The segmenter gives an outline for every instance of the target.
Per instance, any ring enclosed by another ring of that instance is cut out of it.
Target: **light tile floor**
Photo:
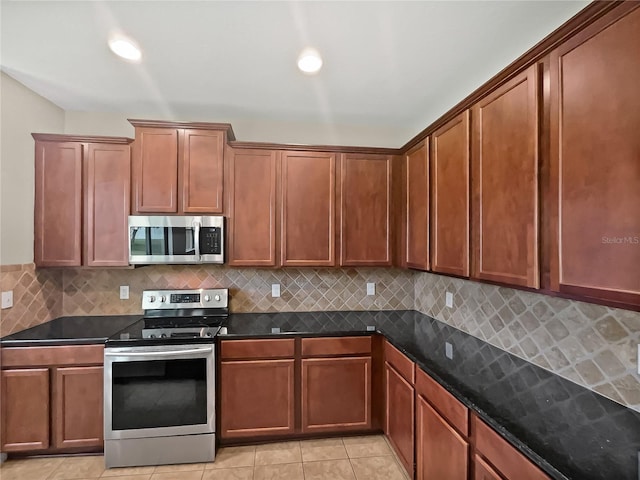
[[[229,447],[218,450],[215,463],[208,463],[128,468],[105,469],[103,456],[82,456],[9,460],[0,466],[0,480],[93,480],[97,479],[120,480],[408,480],[406,474],[384,436],[370,436],[298,441],[251,446]]]

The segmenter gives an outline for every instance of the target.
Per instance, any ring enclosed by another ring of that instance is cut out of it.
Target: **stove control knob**
[[[151,334],[150,333],[149,338],[156,338],[156,335],[155,334]]]
[[[166,300],[166,296],[163,295],[159,297],[159,301],[162,303],[164,303]]]
[[[209,295],[205,295],[204,297],[204,301],[206,302],[210,302],[211,301],[211,297]]]
[[[159,337],[163,338],[167,338],[167,335],[164,333]]]
[[[220,297],[221,299],[220,295],[215,295],[214,298],[216,301],[220,301]]]
[[[206,332],[206,334],[204,334],[208,337],[211,337],[212,335],[212,333],[210,332]]]
[[[156,301],[156,297],[152,295],[148,297],[148,299],[150,303],[154,303]]]

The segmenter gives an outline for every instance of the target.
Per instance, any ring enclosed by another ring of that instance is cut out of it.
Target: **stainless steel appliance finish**
[[[228,289],[199,289],[195,290],[156,290],[143,292],[142,304],[145,311],[144,318],[107,340],[104,357],[104,430],[106,467],[155,465],[214,461],[215,455],[215,346],[213,341],[228,313]]]
[[[210,263],[222,264],[224,260],[224,217],[220,216],[129,216],[128,222],[129,230],[129,264],[177,264]]]

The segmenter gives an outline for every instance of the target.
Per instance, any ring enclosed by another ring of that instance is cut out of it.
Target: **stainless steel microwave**
[[[129,263],[133,265],[138,264],[186,264],[209,263],[222,264],[224,260],[224,217],[220,216],[129,216],[128,222],[129,232]]]

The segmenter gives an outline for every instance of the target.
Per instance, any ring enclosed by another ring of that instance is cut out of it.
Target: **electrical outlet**
[[[445,356],[449,359],[453,359],[453,346],[451,343],[447,342],[445,342]]]
[[[13,291],[3,291],[1,295],[1,308],[4,309],[11,308],[13,305]]]
[[[453,293],[449,292],[446,292],[446,307],[451,308],[453,307]]]
[[[366,284],[367,294],[369,296],[374,296],[376,292],[375,291],[376,284],[374,283],[368,283]]]
[[[281,295],[281,291],[280,284],[272,284],[272,297],[275,298],[280,297]]]
[[[124,285],[119,287],[120,289],[120,298],[121,300],[125,300],[129,299],[129,287],[128,285]]]

